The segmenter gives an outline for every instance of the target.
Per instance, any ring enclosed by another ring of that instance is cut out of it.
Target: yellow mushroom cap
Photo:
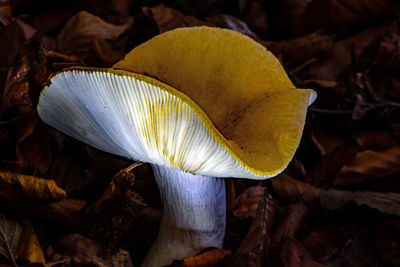
[[[247,36],[231,30],[208,27],[178,28],[157,36],[134,49],[122,60],[112,67],[151,76],[173,87],[186,95],[196,103],[207,115],[215,127],[224,138],[222,145],[228,148],[234,156],[244,167],[261,176],[272,176],[283,170],[291,160],[298,146],[302,134],[307,108],[315,99],[317,94],[312,90],[296,89],[286,74],[280,63],[266,48]]]
[[[261,179],[276,175],[286,167],[298,146],[303,129],[307,107],[315,98],[315,93],[311,90],[296,89],[275,57],[262,46],[251,39],[234,31],[207,27],[177,29],[160,35],[132,50],[125,58],[110,69],[78,68],[67,69],[57,74],[50,80],[51,84],[43,90],[38,107],[39,115],[44,121],[67,134],[102,150],[129,158],[180,169],[196,174],[221,177],[237,177]]]

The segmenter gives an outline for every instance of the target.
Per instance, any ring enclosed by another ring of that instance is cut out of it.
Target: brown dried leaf
[[[394,146],[400,146],[400,144],[389,131],[376,130],[372,130],[370,131],[361,131],[353,132],[353,136],[356,140],[357,144],[363,149],[378,150],[382,150],[387,149]]]
[[[247,235],[241,244],[233,258],[233,260],[237,254],[240,258],[242,254],[246,256],[248,263],[252,263],[252,266],[262,266],[267,256],[270,244],[271,236],[271,229],[276,217],[277,202],[270,196],[266,196],[266,191],[265,196],[260,202],[256,213]]]
[[[243,21],[254,29],[258,36],[262,39],[267,39],[269,30],[269,25],[268,16],[265,9],[265,0],[250,0],[245,2],[241,8],[241,13],[242,13],[241,17]]]
[[[395,215],[400,216],[400,193],[387,193],[367,191],[352,191],[354,192],[330,189],[322,192],[319,196],[320,201],[323,208],[330,210],[339,209],[341,208],[350,202],[354,201],[358,206],[365,205],[371,208],[379,210],[380,212]]]
[[[38,99],[42,83],[46,80],[46,62],[43,51],[43,42],[40,34],[36,34],[31,38],[25,42],[19,50],[10,66],[9,66],[1,101],[1,112],[9,116],[18,114],[31,112]]]
[[[309,184],[304,183],[284,174],[281,174],[276,177],[271,179],[272,185],[277,196],[280,201],[284,203],[293,203],[297,202],[301,199],[307,204],[313,204],[321,191],[322,190]]]
[[[22,231],[22,227],[15,221],[7,219],[4,215],[0,214],[0,254],[12,262],[15,267],[16,265],[15,258],[17,251],[18,246],[20,242]]]
[[[129,21],[132,11],[132,6],[137,3],[133,0],[118,0],[96,1],[94,5],[93,0],[75,0],[74,2],[80,9],[85,10],[90,13],[100,17],[101,18],[110,23],[119,25],[124,24],[128,19]]]
[[[260,186],[254,186],[247,189],[238,196],[236,200],[235,211],[234,209],[233,214],[237,217],[242,218],[255,217],[256,213],[259,203],[264,197],[264,192],[265,188]]]
[[[337,226],[323,226],[311,233],[304,239],[302,241],[303,246],[307,249],[314,258],[318,259],[326,257],[332,254],[336,250],[344,247],[346,243],[350,240],[358,237],[362,233],[362,229],[354,225],[349,225],[345,225]]]
[[[394,266],[400,266],[400,235],[398,231],[391,231],[387,229],[380,228],[375,230],[374,233],[376,241],[376,245],[380,252],[380,254],[385,261],[392,264]]]
[[[20,174],[14,173],[4,170],[0,171],[0,198],[4,200],[9,203],[22,204],[29,204],[33,202],[44,202],[58,201],[63,199],[66,197],[66,193],[63,189],[59,188],[53,180],[48,180],[31,176]]]
[[[121,170],[116,174],[113,177],[110,184],[107,187],[100,198],[94,203],[87,208],[87,212],[93,212],[97,213],[101,210],[102,206],[109,204],[114,202],[122,197],[127,194],[130,196],[135,197],[127,192],[131,189],[134,184],[135,180],[135,176],[132,172],[133,169],[142,165],[144,163],[138,162],[128,167]],[[141,202],[144,202],[144,199],[141,199]]]
[[[385,178],[395,177],[400,174],[400,147],[393,147],[382,151],[378,151],[366,150],[358,153],[352,161],[342,167],[337,174],[333,182],[335,187],[340,187],[352,185]]]
[[[283,59],[285,63],[289,68],[293,69],[303,64],[309,60],[319,58],[326,54],[332,50],[334,44],[333,40],[333,36],[320,33],[321,32],[315,32],[310,34],[303,36],[290,40],[281,42],[281,50]],[[303,51],[300,54],[299,51]]]
[[[85,11],[80,11],[67,22],[61,31],[57,36],[57,51],[68,54],[74,54],[82,59],[86,59],[90,56],[92,45],[91,45],[95,40],[101,43],[104,41],[111,41],[115,40],[131,27],[133,19],[129,19],[125,24],[119,25],[114,25],[106,22],[100,18]],[[106,51],[112,48],[101,48]]]
[[[322,157],[311,171],[307,180],[309,182],[315,185],[321,186],[325,185],[329,185],[336,174],[343,166],[345,164],[353,160],[357,153],[357,148],[352,146],[344,145],[339,145],[334,149],[326,154]]]
[[[86,201],[77,199],[65,199],[61,201],[35,207],[30,209],[29,213],[32,217],[36,217],[41,219],[45,219],[47,221],[53,222],[64,225],[70,225],[80,226],[84,227],[84,223],[81,222],[81,218],[78,214],[86,205]],[[87,225],[90,222],[86,222]]]
[[[246,23],[239,19],[230,15],[220,14],[221,15],[216,15],[207,18],[207,21],[219,27],[224,28],[231,29],[246,35],[254,39],[258,39],[258,36],[250,29]]]
[[[324,1],[312,0],[305,11],[297,20],[293,25],[295,35],[301,35],[318,30],[323,30],[331,32],[347,32],[357,30],[380,19],[391,17],[394,17],[394,9],[390,0],[371,0],[367,1],[363,0],[338,0]]]
[[[222,249],[217,248],[215,249],[209,250],[205,252],[195,256],[185,258],[182,263],[176,266],[178,267],[206,267],[219,266],[220,261],[227,255],[230,255],[230,251],[229,251]]]
[[[112,267],[111,261],[108,258],[108,253],[104,245],[94,240],[85,237],[79,234],[72,234],[65,237],[60,240],[55,244],[51,246],[51,249],[48,249],[48,256],[51,261],[56,261],[63,256],[68,256],[71,260],[71,264],[74,266],[84,266],[88,265],[93,266]]]
[[[322,264],[316,261],[309,255],[308,251],[304,248],[302,244],[292,237],[288,236],[282,241],[283,243],[278,251],[276,247],[271,253],[275,253],[271,255],[273,266],[298,267],[302,266],[303,267],[328,267],[329,265]]]
[[[344,247],[337,251],[336,251],[329,256],[323,260],[330,266],[335,267],[349,266],[356,267],[383,266],[385,265],[378,257],[371,248],[367,247],[361,243],[357,238],[353,240],[349,240]]]
[[[159,32],[162,33],[176,28],[185,27],[191,27],[204,25],[211,26],[215,26],[215,24],[209,22],[203,21],[191,16],[185,16],[179,11],[172,8],[167,7],[163,4],[159,4],[149,10],[151,10],[152,17],[156,22],[158,26]]]
[[[274,267],[275,266],[301,266],[301,261],[305,254],[305,252],[302,246],[299,242],[295,240],[295,236],[298,232],[308,212],[306,206],[302,202],[298,202],[298,203],[290,205],[285,216],[280,220],[276,222],[277,228],[273,234],[271,238],[271,249],[269,254]]]
[[[9,1],[3,1],[1,2],[0,3],[0,22],[2,25],[0,26],[6,26],[10,24],[13,18],[11,11],[11,7]]]
[[[389,24],[382,24],[384,25],[377,26],[364,31],[358,34],[334,43],[333,49],[320,60],[312,65],[308,73],[310,79],[315,79],[331,81],[339,81],[341,75],[350,69],[353,63],[358,62],[365,56],[367,49],[376,44],[383,35],[388,31],[390,31],[392,26]]]
[[[16,259],[22,261],[46,263],[45,257],[38,238],[32,225],[28,220],[23,220],[23,228],[22,237],[18,249],[16,256]]]
[[[16,153],[19,160],[33,167],[38,170],[39,174],[42,175],[47,171],[51,163],[51,152],[49,143],[50,135],[49,129],[41,123],[38,123],[38,116],[30,116],[24,123],[22,128],[20,131],[19,138],[16,149]]]

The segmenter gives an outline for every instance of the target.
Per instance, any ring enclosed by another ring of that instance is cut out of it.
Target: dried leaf
[[[309,255],[308,251],[304,248],[302,244],[292,237],[287,236],[283,242],[281,248],[277,252],[276,248],[272,253],[280,253],[272,255],[272,260],[273,266],[284,266],[293,267],[301,266],[308,267],[328,267],[329,265],[322,264],[316,261]]]
[[[0,173],[0,197],[9,203],[20,204],[29,204],[37,202],[44,202],[58,201],[64,199],[66,196],[66,192],[57,186],[54,180],[48,180],[31,176],[9,172],[9,171],[2,170]]]
[[[207,18],[207,21],[219,27],[231,29],[241,33],[247,35],[252,38],[257,40],[258,36],[250,29],[246,23],[239,19],[235,17],[229,15],[221,14],[222,15],[217,15],[210,17]]]
[[[106,205],[116,201],[116,199],[120,198],[129,193],[127,191],[132,188],[135,180],[135,176],[131,171],[135,168],[144,164],[140,162],[137,162],[128,167],[121,170],[116,174],[113,177],[110,184],[109,184],[104,192],[100,198],[94,203],[87,208],[87,212],[93,212],[98,213],[102,206]],[[144,198],[139,201],[139,199],[136,199],[140,202],[144,202]]]
[[[0,23],[5,26],[9,25],[11,22],[13,18],[11,11],[11,7],[9,1],[4,1],[0,2]]]
[[[0,214],[0,254],[9,260],[13,262],[14,266],[17,266],[15,262],[15,258],[17,251],[18,246],[20,242],[22,231],[22,227],[15,221],[7,219],[4,215]]]
[[[285,63],[289,68],[293,69],[303,64],[309,60],[315,58],[319,58],[330,52],[334,44],[333,40],[333,36],[327,35],[319,32],[315,32],[310,34],[303,36],[290,40],[281,42],[281,50],[283,59]],[[303,51],[300,54],[299,51]]]
[[[40,34],[36,34],[26,42],[23,45],[19,50],[14,60],[8,68],[7,78],[6,79],[1,101],[1,112],[2,112],[9,116],[13,115],[14,116],[23,113],[27,113],[32,111],[33,107],[36,103],[42,83],[46,80],[46,61],[44,56],[42,38]]]
[[[262,39],[267,39],[269,31],[269,24],[268,17],[267,13],[265,9],[265,0],[252,0],[250,1],[246,1],[241,8],[241,13],[242,13],[241,17],[243,21],[254,29],[258,36]]]
[[[352,185],[359,183],[363,183],[374,180],[385,178],[395,177],[400,174],[400,147],[393,147],[382,151],[378,151],[366,150],[358,153],[354,159],[340,169],[333,182],[335,187],[340,187]]]
[[[111,262],[113,267],[117,267],[121,266],[126,267],[134,267],[134,265],[132,263],[130,255],[128,251],[121,249],[119,249],[111,258]]]
[[[49,250],[50,254],[48,258],[57,260],[61,255],[70,257],[72,266],[79,266],[86,265],[108,267],[112,267],[111,262],[108,258],[109,256],[106,249],[104,245],[94,240],[85,237],[79,234],[72,234],[63,238],[53,245],[51,250]]]
[[[236,253],[230,260],[234,260],[237,255],[240,259],[244,254],[247,259],[248,263],[255,267],[258,266],[262,266],[267,256],[270,244],[271,233],[271,229],[276,217],[277,202],[271,197],[266,195],[265,191],[265,196],[260,202],[256,213],[247,235],[241,244]]]
[[[383,213],[400,216],[400,193],[387,193],[367,191],[352,191],[354,192],[330,189],[322,192],[319,196],[320,201],[323,208],[330,210],[339,209],[341,208],[350,202],[354,201],[358,206],[365,205],[371,208],[376,209]]]
[[[382,257],[386,262],[390,263],[394,266],[400,266],[400,235],[398,231],[392,231],[392,229],[385,229],[381,228],[374,231],[376,241],[376,245]]]
[[[16,149],[16,153],[18,158],[21,162],[24,162],[38,170],[39,174],[42,175],[47,171],[50,165],[51,161],[51,152],[49,143],[50,135],[49,129],[41,123],[38,123],[38,117],[35,115],[28,118],[24,124],[20,134]]]
[[[331,32],[348,32],[354,30],[360,29],[363,25],[367,25],[377,20],[389,17],[394,17],[394,10],[390,0],[371,0],[367,1],[359,0],[338,0],[324,1],[312,0],[305,11],[297,20],[294,24],[295,35],[301,35],[318,30],[323,30]]]
[[[379,39],[383,36],[385,32],[389,31],[391,28],[391,24],[385,24],[380,26],[374,27],[364,31],[358,34],[334,43],[333,49],[320,60],[312,65],[308,73],[310,78],[331,81],[339,81],[341,75],[350,69],[355,62],[359,62],[365,55],[367,50],[377,43]]]
[[[45,257],[38,238],[32,225],[28,220],[23,220],[23,228],[21,240],[18,249],[16,256],[17,260],[24,261],[35,262],[46,263]]]
[[[256,214],[257,209],[260,201],[264,198],[264,192],[265,188],[260,186],[254,186],[247,189],[238,196],[236,200],[236,207],[233,213],[236,217],[243,218],[254,217]]]
[[[306,253],[302,245],[295,238],[302,224],[306,217],[308,211],[306,207],[302,202],[298,202],[298,203],[290,205],[285,216],[280,220],[276,222],[277,228],[273,234],[271,238],[271,252],[269,253],[273,266],[300,266],[303,258]]]
[[[345,164],[353,160],[357,153],[357,148],[352,146],[344,145],[339,145],[334,149],[326,154],[322,157],[311,171],[307,180],[311,183],[318,186],[329,185],[336,174],[343,166]]]
[[[346,224],[347,225],[333,226],[323,226],[319,228],[311,233],[305,238],[302,241],[303,246],[307,249],[314,258],[318,259],[322,259],[329,256],[337,250],[345,246],[348,241],[352,239],[358,238],[362,233],[362,229],[354,225]]]
[[[178,267],[208,267],[217,266],[220,262],[226,255],[230,255],[230,252],[226,250],[217,248],[215,249],[209,250],[205,252],[195,256],[185,258],[182,263],[176,266]]]
[[[343,248],[331,254],[330,257],[323,259],[328,265],[333,267],[350,266],[359,267],[380,266],[384,266],[384,264],[373,251],[373,249],[363,246],[358,239],[349,240]]]
[[[203,21],[191,16],[185,16],[179,11],[172,8],[167,7],[163,4],[159,4],[151,8],[152,17],[156,22],[158,26],[159,32],[162,33],[176,28],[185,27],[191,27],[205,25],[210,26],[214,26],[214,24],[209,22]]]
[[[108,40],[115,40],[131,27],[132,23],[132,19],[129,19],[125,24],[119,25],[115,25],[105,22],[100,18],[85,11],[80,11],[67,22],[61,31],[57,36],[57,51],[68,54],[74,54],[83,59],[89,58],[91,45],[95,40],[100,42]]]
[[[301,199],[308,204],[313,204],[321,191],[322,190],[309,184],[304,183],[284,174],[281,174],[271,180],[274,191],[281,202],[286,203],[293,203],[297,202]]]
[[[57,223],[63,225],[70,225],[68,226],[74,225],[78,227],[80,226],[83,228],[86,226],[84,222],[82,222],[82,217],[78,216],[79,212],[83,210],[86,205],[86,201],[77,199],[65,199],[61,201],[39,206],[30,209],[30,216],[44,219],[47,221]],[[87,224],[91,222],[86,222]]]
[[[378,150],[382,150],[387,149],[394,146],[399,146],[400,144],[389,131],[370,130],[372,131],[361,131],[353,132],[353,136],[356,140],[357,144],[363,149]]]
[[[78,1],[74,1],[79,8],[79,9],[84,10],[101,18],[110,23],[118,25],[124,24],[128,19],[129,21],[132,11],[132,6],[137,3],[133,0],[110,0],[98,2],[94,4],[93,0],[80,0]]]

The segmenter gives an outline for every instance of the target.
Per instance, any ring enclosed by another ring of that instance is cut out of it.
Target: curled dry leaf
[[[321,191],[322,190],[309,184],[304,183],[284,174],[281,174],[271,180],[273,188],[279,200],[284,203],[293,203],[298,201],[301,199],[307,204],[313,204]]]
[[[185,258],[182,263],[179,264],[175,267],[208,267],[219,266],[220,261],[227,255],[230,255],[230,251],[225,250],[216,248],[217,249],[212,249],[198,255],[190,257]]]
[[[172,8],[167,7],[163,4],[159,4],[149,10],[151,10],[152,17],[156,22],[158,26],[159,32],[162,33],[176,28],[185,27],[190,27],[206,25],[209,26],[216,26],[210,22],[202,21],[192,16],[185,16],[179,11]]]
[[[385,32],[389,31],[391,28],[391,24],[385,24],[368,29],[354,36],[339,41],[334,43],[333,49],[320,60],[311,66],[309,71],[310,79],[317,79],[331,81],[339,81],[342,74],[349,70],[352,63],[360,61],[365,54],[368,48],[376,44],[379,39],[383,36]]]
[[[257,209],[258,206],[260,201],[264,198],[264,194],[265,188],[260,186],[255,186],[248,188],[237,197],[236,202],[235,209],[232,213],[237,217],[242,218],[255,217]]]
[[[210,17],[207,18],[207,21],[219,27],[224,28],[231,29],[241,33],[247,35],[252,38],[257,40],[258,36],[250,29],[246,23],[239,19],[230,15],[220,14],[221,15],[217,15]]]
[[[131,27],[133,19],[129,19],[125,24],[119,25],[114,25],[106,22],[100,18],[85,11],[80,11],[67,22],[61,31],[57,36],[57,51],[68,54],[74,54],[82,59],[86,59],[90,56],[91,50],[89,49],[93,46],[93,42],[97,41],[99,45],[107,46],[106,41],[114,40],[116,39]],[[101,49],[105,51],[111,51],[111,47],[102,47]]]
[[[311,59],[316,59],[321,57],[331,51],[334,43],[333,40],[333,36],[327,35],[319,32],[316,32],[303,36],[290,40],[281,42],[281,50],[283,59],[286,65],[292,69],[296,68],[302,65],[306,62]],[[298,53],[298,51],[302,51],[302,53]]]
[[[400,147],[398,146],[381,151],[366,150],[358,153],[354,159],[340,169],[333,182],[335,187],[340,187],[352,185],[359,183],[363,183],[384,178],[397,177],[400,173]]]
[[[383,213],[400,216],[400,193],[387,193],[367,191],[352,191],[354,192],[330,189],[322,192],[319,196],[320,201],[323,208],[330,210],[337,209],[341,208],[350,202],[354,201],[359,206],[363,205],[367,205],[368,207],[376,209]]]
[[[275,221],[276,216],[277,202],[271,196],[267,196],[265,191],[263,199],[259,202],[258,208],[253,221],[247,234],[233,258],[236,256],[240,257],[241,255],[245,255],[248,262],[253,264],[253,266],[262,266],[264,261],[266,260],[270,244],[271,236],[271,228]]]
[[[15,221],[8,219],[4,215],[0,214],[0,254],[12,262],[15,267],[16,265],[15,258],[20,241],[22,232],[22,227]]]
[[[23,229],[20,242],[16,256],[16,260],[24,261],[46,263],[45,257],[38,238],[32,225],[30,221],[26,220],[23,220]]]
[[[8,67],[7,77],[5,83],[1,105],[1,112],[6,112],[7,116],[31,112],[37,101],[41,85],[47,78],[46,69],[46,60],[44,56],[42,36],[37,33],[34,36],[24,43],[18,51],[13,61]]]
[[[0,171],[0,197],[4,200],[9,203],[18,204],[24,204],[22,203],[30,204],[33,202],[45,202],[58,201],[63,199],[66,197],[66,193],[63,189],[59,188],[53,180],[48,180],[32,176],[20,174],[15,173],[4,170]]]
[[[107,187],[101,197],[86,210],[89,212],[99,212],[102,206],[108,203],[113,202],[118,198],[119,198],[126,194],[128,190],[132,187],[135,181],[135,176],[131,171],[135,168],[142,165],[144,163],[138,162],[128,167],[123,169],[113,176],[111,183]]]

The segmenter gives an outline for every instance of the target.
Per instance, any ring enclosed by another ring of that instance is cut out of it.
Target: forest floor
[[[174,262],[172,266],[353,266],[400,266],[400,5],[391,0],[286,0],[272,1],[256,0],[170,1],[100,0],[60,1],[40,0],[0,0],[0,266],[50,267],[55,266],[128,266],[139,265],[156,236],[160,217],[160,197],[150,168],[147,163],[126,171],[133,162],[97,150],[67,136],[43,123],[37,115],[36,106],[42,86],[51,74],[69,66],[110,67],[136,46],[157,35],[174,28],[206,25],[233,29],[249,36],[269,49],[281,62],[296,87],[314,89],[318,94],[318,100],[309,108],[304,133],[298,151],[286,170],[277,177],[263,181],[240,179],[227,179],[227,230],[223,249],[208,248],[197,256]]]

